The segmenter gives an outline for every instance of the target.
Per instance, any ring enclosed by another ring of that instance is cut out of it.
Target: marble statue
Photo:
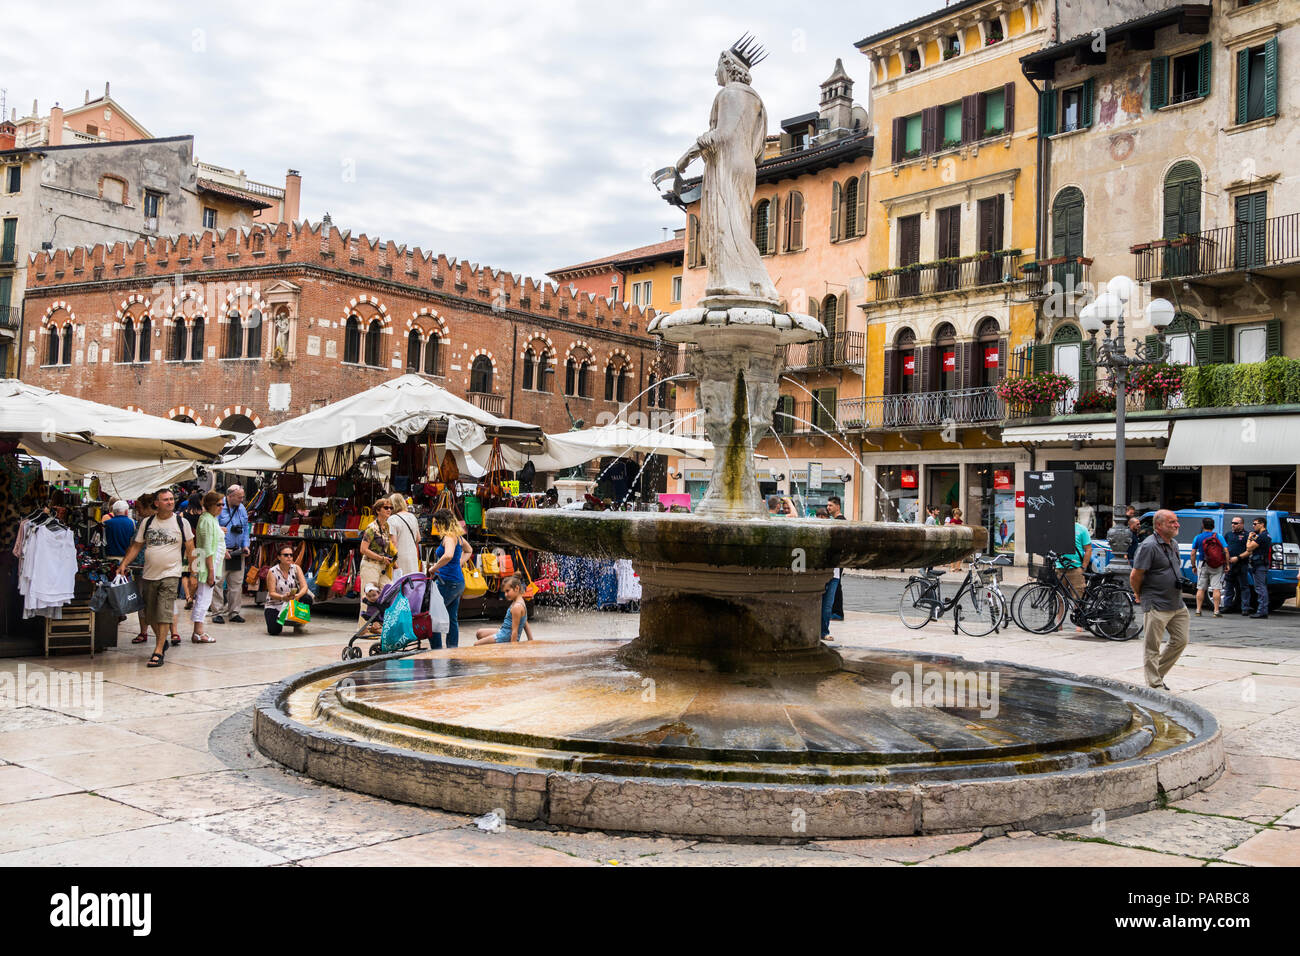
[[[748,36],[719,55],[716,76],[721,88],[712,105],[709,130],[701,135],[679,160],[674,168],[680,174],[698,157],[705,165],[701,196],[700,241],[708,271],[703,305],[747,304],[763,307],[777,307],[781,299],[769,276],[751,236],[751,210],[755,188],[757,162],[761,157],[767,130],[767,116],[761,98],[751,85],[750,69],[765,57]]]
[[[290,322],[288,314],[280,313],[275,316],[273,322],[275,330],[275,340],[274,351],[283,356],[288,354]]]

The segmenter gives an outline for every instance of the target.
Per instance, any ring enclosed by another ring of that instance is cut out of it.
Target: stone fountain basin
[[[487,511],[486,528],[517,546],[564,554],[610,559],[624,558],[659,564],[696,564],[764,569],[790,569],[799,559],[806,569],[855,568],[917,568],[955,561],[987,547],[987,530],[970,526],[925,526],[897,523],[785,518],[725,518],[676,513],[584,512],[547,509],[494,508]]]

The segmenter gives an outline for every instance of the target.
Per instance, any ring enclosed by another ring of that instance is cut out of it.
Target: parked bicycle
[[[1077,594],[1062,572],[1055,567],[1058,556],[1054,552],[1047,555],[1047,564],[1038,571],[1038,580],[1022,586],[1012,600],[1011,613],[1013,621],[1024,630],[1040,634],[1060,629],[1067,620],[1101,638],[1120,641],[1130,639],[1134,634],[1130,629],[1134,616],[1134,604],[1131,592],[1126,588],[1109,580],[1106,575],[1085,571],[1085,586],[1082,594]]]
[[[954,633],[959,629],[969,636],[983,636],[999,628],[1009,617],[1008,603],[1000,588],[1001,568],[1010,562],[1004,554],[994,558],[976,557],[953,597],[948,600],[943,599],[940,579],[944,571],[927,568],[921,574],[911,576],[900,599],[899,614],[905,626],[916,630],[952,612]]]

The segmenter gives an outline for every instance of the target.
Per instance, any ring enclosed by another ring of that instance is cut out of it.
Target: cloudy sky
[[[303,171],[302,215],[316,222],[327,210],[337,225],[540,278],[546,270],[659,240],[681,221],[647,181],[652,170],[671,164],[707,125],[716,55],[748,29],[771,51],[754,76],[774,129],[781,118],[815,110],[819,84],[842,56],[859,102],[867,101],[867,66],[854,41],[943,4],[941,0],[915,3],[754,1],[742,15],[733,4],[668,0],[614,5],[586,0],[485,0],[475,3],[225,3],[213,6],[134,0],[105,17],[103,5],[60,0],[55,18],[48,3],[10,0],[0,51],[0,85],[21,117],[38,98],[42,114],[56,101],[67,108],[99,94],[110,80],[114,98],[156,136],[194,134],[198,157],[280,186],[288,166]]]

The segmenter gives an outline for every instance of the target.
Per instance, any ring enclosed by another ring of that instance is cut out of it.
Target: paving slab
[[[310,791],[291,782],[255,777],[244,771],[222,770],[127,785],[98,791],[103,797],[174,820],[189,820],[301,797]]]
[[[1263,785],[1296,790],[1300,790],[1300,759],[1293,759],[1247,754],[1228,753],[1225,757],[1227,772],[1251,778]]]
[[[1255,778],[1227,772],[1209,788],[1169,805],[1173,809],[1245,819],[1271,821],[1300,804],[1300,791],[1270,786],[1262,786]]]
[[[221,836],[204,832],[184,823],[172,823],[103,835],[9,853],[0,853],[0,866],[215,867],[269,866],[285,862],[283,858]]]
[[[212,731],[236,711],[218,710],[172,716],[162,720],[155,718],[134,718],[110,724],[141,735],[191,748],[206,753],[208,749],[208,739]]]
[[[1040,836],[1018,839],[1002,837],[987,840],[966,851],[945,854],[917,865],[946,867],[1027,866],[1141,867],[1170,866],[1194,867],[1202,865],[1201,861],[1184,856],[1089,841],[1079,841]]]
[[[1224,855],[1224,861],[1257,866],[1300,866],[1300,829],[1269,829],[1261,832],[1249,840]]]
[[[629,861],[629,865],[654,867],[675,866],[744,867],[860,867],[865,865],[898,866],[902,864],[887,860],[866,860],[858,855],[825,849],[820,845],[789,846],[758,844],[710,843],[696,843],[687,849],[668,854],[660,854]]]
[[[217,709],[196,701],[191,701],[107,682],[102,693],[102,714],[91,712],[86,707],[71,706],[52,706],[48,708],[93,721],[119,720],[131,717],[165,717],[181,713],[191,713],[204,710]]]
[[[1224,748],[1229,753],[1235,753],[1282,757],[1292,757],[1300,753],[1300,708],[1293,708],[1252,724],[1248,727],[1228,733],[1224,739]]]
[[[97,790],[145,781],[225,769],[221,761],[209,754],[173,744],[153,741],[141,736],[147,745],[121,748],[89,758],[84,755],[74,754],[23,760],[24,765],[89,790]]]
[[[58,795],[77,792],[83,789],[75,785],[49,776],[32,769],[15,765],[0,766],[0,804],[16,803],[24,801],[36,800]],[[0,846],[4,842],[0,836]]]
[[[301,862],[305,866],[390,867],[394,866],[421,867],[428,866],[457,867],[536,866],[597,866],[601,863],[558,850],[511,838],[499,833],[461,828],[432,832],[311,858]]]
[[[1261,827],[1246,821],[1226,817],[1170,810],[1158,810],[1132,816],[1106,820],[1100,831],[1089,825],[1059,832],[1072,833],[1084,839],[1099,837],[1108,842],[1165,853],[1208,859],[1221,857],[1227,850],[1244,842],[1260,831]]]
[[[515,827],[508,829],[511,840],[557,851],[577,858],[603,863],[616,859],[620,863],[631,863],[651,856],[674,853],[694,845],[694,841],[662,837],[623,836],[617,837],[596,831],[537,830]]]
[[[0,734],[0,756],[11,762],[20,763],[64,755],[93,753],[144,745],[150,742],[149,738],[115,726],[87,723],[79,721],[73,724],[17,730]]]
[[[244,683],[216,689],[177,693],[176,698],[180,700],[189,701],[214,709],[225,710],[235,710],[251,706],[260,694],[271,682],[262,683]],[[286,672],[283,676],[287,677],[296,672]]]
[[[839,853],[845,853],[879,861],[892,861],[902,863],[918,863],[979,842],[982,838],[979,833],[965,833],[901,837],[818,841],[812,845],[817,848]]]
[[[0,706],[0,733],[21,730],[83,723],[82,719],[60,712],[37,707],[27,706],[11,708]]]
[[[53,845],[122,830],[133,830],[166,822],[156,815],[122,805],[90,793],[71,794],[0,805],[0,849],[6,852]]]
[[[329,791],[319,795],[266,804],[203,818],[194,823],[202,829],[254,845],[288,859],[297,860],[389,841],[422,833],[465,825],[469,818],[433,810],[394,804],[337,791]]]

